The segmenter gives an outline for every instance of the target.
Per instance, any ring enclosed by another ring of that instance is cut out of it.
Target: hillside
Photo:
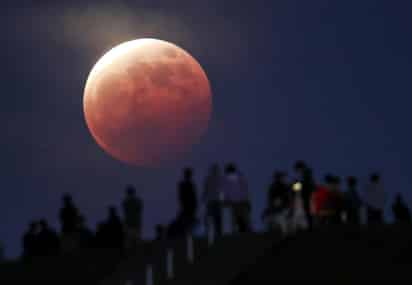
[[[286,239],[281,239],[275,233],[257,234],[245,234],[237,236],[228,236],[218,240],[211,248],[203,238],[194,239],[195,251],[195,260],[193,264],[188,263],[186,256],[187,247],[184,239],[165,242],[145,242],[134,252],[123,253],[113,250],[92,250],[68,257],[42,258],[30,263],[10,262],[0,266],[0,282],[7,281],[7,284],[57,284],[61,285],[78,284],[113,285],[124,285],[128,279],[135,284],[145,284],[145,267],[152,263],[154,275],[154,285],[225,284],[238,285],[274,283],[278,281],[299,282],[317,281],[319,283],[327,283],[341,284],[356,283],[364,278],[369,281],[376,280],[381,281],[390,277],[393,282],[391,271],[411,264],[412,244],[412,227],[383,226],[374,228],[332,227],[302,233]],[[166,249],[173,249],[175,253],[175,276],[173,280],[166,280]]]

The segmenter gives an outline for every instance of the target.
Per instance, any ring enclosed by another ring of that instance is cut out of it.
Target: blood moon
[[[181,48],[171,43],[155,39],[139,39],[120,44],[109,51],[95,64],[88,77],[85,88],[83,104],[86,123],[93,137],[102,148],[113,157],[119,160],[130,164],[142,166],[150,166],[157,165],[165,161],[177,159],[190,149],[192,145],[198,141],[207,129],[212,107],[211,88],[207,77],[201,66],[191,55]]]

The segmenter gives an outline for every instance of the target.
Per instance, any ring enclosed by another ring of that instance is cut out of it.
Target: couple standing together
[[[212,226],[216,235],[222,235],[222,230],[223,210],[228,209],[231,215],[232,231],[235,232],[247,232],[251,230],[251,224],[250,220],[251,206],[247,182],[244,176],[233,163],[230,163],[225,166],[224,174],[222,174],[218,164],[213,164],[210,168],[209,173],[205,179],[204,188],[202,199],[206,206],[206,224],[209,231]]]

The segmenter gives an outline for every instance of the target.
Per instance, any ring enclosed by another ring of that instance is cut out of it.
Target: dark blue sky
[[[4,67],[1,71],[0,125],[2,132],[0,143],[0,240],[5,241],[8,256],[14,256],[20,251],[20,238],[29,220],[45,217],[56,227],[62,192],[72,192],[77,203],[92,227],[105,216],[107,204],[120,204],[125,184],[134,182],[146,202],[145,233],[151,237],[154,224],[170,222],[176,210],[175,185],[182,167],[188,165],[195,167],[197,183],[201,182],[210,162],[235,160],[248,179],[253,196],[254,216],[260,216],[267,185],[275,168],[289,170],[296,158],[306,159],[313,167],[318,178],[328,171],[344,176],[351,174],[358,175],[363,186],[370,171],[382,171],[387,192],[394,193],[400,190],[411,202],[410,185],[411,134],[407,126],[410,119],[412,62],[411,1],[296,1],[166,1],[102,1],[69,1],[56,4],[31,4],[27,1],[14,1],[0,12],[2,41],[0,57]],[[208,75],[213,89],[213,115],[209,130],[199,145],[181,161],[153,169],[126,166],[106,155],[94,142],[85,125],[82,109],[83,89],[88,73],[98,58],[111,47],[121,42],[142,37],[157,38],[173,42],[187,50],[201,63]]]

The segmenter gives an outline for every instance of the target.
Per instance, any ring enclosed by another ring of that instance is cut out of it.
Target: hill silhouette
[[[402,265],[411,264],[412,244],[412,226],[383,225],[374,227],[332,226],[301,233],[282,240],[277,233],[248,233],[223,237],[209,248],[204,238],[195,238],[195,261],[191,265],[186,258],[186,245],[185,240],[142,242],[137,250],[126,254],[116,250],[88,250],[68,256],[38,258],[32,262],[10,262],[0,265],[0,281],[10,284],[75,284],[124,285],[129,280],[133,282],[128,284],[145,284],[145,269],[148,264],[152,264],[154,273],[154,285],[167,284],[224,284],[237,285],[274,283],[280,281],[330,283],[338,284],[357,283],[364,278],[369,281],[396,281],[397,275],[392,275],[392,269]],[[168,248],[173,248],[175,252],[175,279],[166,281],[165,266],[165,255]]]

